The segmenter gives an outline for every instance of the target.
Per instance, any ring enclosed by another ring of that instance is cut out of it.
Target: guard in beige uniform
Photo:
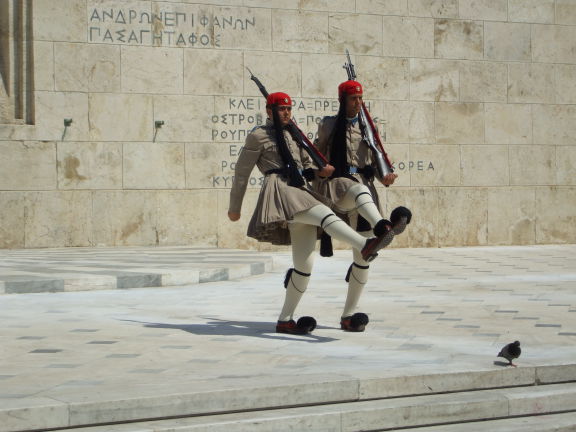
[[[364,140],[358,117],[362,104],[363,91],[361,84],[356,81],[349,80],[340,84],[339,89],[340,110],[336,116],[324,117],[319,125],[316,146],[325,155],[336,170],[330,178],[320,179],[315,182],[315,190],[335,203],[336,212],[346,215],[352,227],[365,236],[378,235],[384,225],[395,235],[401,233],[411,218],[409,210],[403,207],[396,208],[391,215],[391,222],[382,219],[378,195],[373,182],[374,175],[377,171],[371,150]],[[367,315],[360,312],[354,313],[368,277],[369,262],[354,250],[353,261],[345,278],[348,283],[348,293],[341,319],[341,329],[349,331],[363,331],[368,321]],[[379,180],[386,186],[393,184],[398,175],[392,173]],[[349,210],[352,202],[356,203],[357,209]]]
[[[294,267],[287,272],[285,283],[286,291],[285,301],[275,330],[282,333],[305,334],[315,329],[316,321],[311,317],[302,317],[296,323],[293,319],[293,314],[308,284],[312,268],[318,226],[335,238],[347,243],[360,253],[366,260],[370,260],[377,255],[376,251],[389,243],[387,234],[367,239],[353,230],[320,201],[322,197],[314,193],[302,175],[314,170],[318,176],[330,176],[334,169],[330,164],[321,169],[314,165],[307,153],[300,149],[285,127],[291,120],[291,99],[286,93],[271,93],[267,99],[267,109],[268,119],[265,125],[254,129],[248,136],[236,164],[234,182],[231,189],[228,216],[233,222],[239,219],[243,199],[252,170],[255,165],[265,176],[256,207],[249,224],[247,235],[260,241],[283,245],[292,244],[292,251]]]

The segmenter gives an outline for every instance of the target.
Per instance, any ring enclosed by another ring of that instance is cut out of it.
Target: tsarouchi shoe
[[[276,327],[276,333],[282,333],[300,335],[304,335],[312,332],[316,327],[316,321],[313,317],[305,316],[301,317],[296,323],[294,320],[284,321],[278,321]]]
[[[365,328],[369,321],[368,317],[365,313],[358,312],[351,316],[347,317],[341,319],[341,329],[345,331],[354,332],[364,332]]]
[[[361,251],[362,256],[365,261],[369,262],[375,259],[379,250],[388,246],[392,241],[395,235],[390,222],[382,219],[376,226],[374,230],[377,236],[367,240],[364,247]]]

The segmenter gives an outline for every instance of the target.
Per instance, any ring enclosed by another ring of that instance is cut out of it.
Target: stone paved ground
[[[573,363],[576,359],[576,245],[386,250],[371,265],[371,278],[361,302],[361,310],[369,314],[371,321],[365,333],[345,333],[337,328],[346,290],[343,279],[349,264],[350,252],[338,251],[333,259],[318,258],[311,284],[297,312],[315,316],[320,326],[310,337],[274,334],[274,326],[283,298],[282,279],[290,261],[288,253],[271,253],[277,265],[269,273],[237,279],[176,287],[0,295],[0,406],[30,406],[41,400],[76,401],[97,401],[244,386],[258,386],[354,376],[399,376],[409,374],[499,369],[503,367],[495,356],[503,344],[520,339],[524,352],[518,361],[519,367]],[[97,262],[85,263],[91,269]]]
[[[0,294],[52,292],[107,289],[116,289],[183,285],[232,279],[263,273],[272,268],[273,261],[271,256],[256,252],[225,249],[185,247],[174,246],[153,248],[148,247],[96,248],[66,248],[23,250],[0,250]]]

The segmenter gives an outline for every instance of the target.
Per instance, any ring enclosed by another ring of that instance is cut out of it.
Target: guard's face
[[[277,108],[278,113],[281,125],[281,126],[285,126],[289,124],[291,119],[292,106],[280,105]],[[273,118],[272,111],[271,109],[267,109],[267,113],[269,118],[271,119]]]
[[[360,111],[362,105],[363,99],[363,94],[357,94],[355,95],[346,95],[346,115],[348,118],[355,117]]]

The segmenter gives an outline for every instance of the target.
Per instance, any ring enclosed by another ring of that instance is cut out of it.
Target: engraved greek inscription
[[[413,170],[420,171],[427,171],[434,170],[434,165],[432,161],[427,161],[420,160],[416,161],[401,161],[394,165],[395,169],[397,167],[401,171],[409,171]]]
[[[125,19],[124,14],[121,9],[121,11],[119,11],[115,21],[117,23],[126,24],[126,20]]]
[[[180,6],[173,10],[158,10],[151,12],[134,8],[94,8],[87,14],[89,39],[90,43],[104,43],[182,47],[220,47],[223,39],[221,32],[244,32],[250,30],[256,30],[257,21],[255,16],[214,16],[204,13],[199,13],[195,10],[184,6]],[[198,31],[190,31],[193,27]]]

